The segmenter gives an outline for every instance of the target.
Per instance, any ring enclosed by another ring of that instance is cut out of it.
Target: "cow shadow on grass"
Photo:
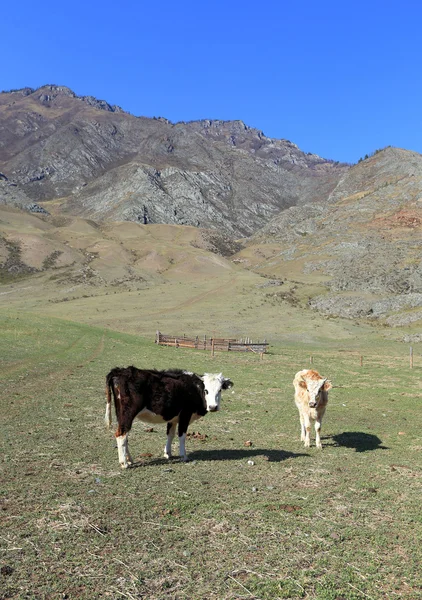
[[[332,439],[334,443],[333,446],[338,446],[352,448],[357,452],[365,452],[389,448],[383,445],[382,446],[382,441],[377,435],[361,432],[345,432],[332,436],[327,439]]]
[[[192,451],[189,455],[190,460],[206,461],[227,460],[241,460],[248,459],[250,460],[256,457],[263,457],[270,462],[282,462],[285,460],[309,455],[305,453],[296,453],[280,450],[257,448],[250,448],[248,449],[230,449],[202,450]]]
[[[193,451],[188,453],[189,458],[188,462],[199,461],[204,461],[250,460],[257,457],[262,457],[269,462],[282,462],[288,459],[301,457],[310,455],[303,453],[296,453],[280,450],[255,448],[255,449],[250,448],[248,449],[232,449],[210,450],[201,450]],[[183,462],[179,456],[173,456],[169,459],[158,457],[153,458],[148,457],[140,459],[138,457],[130,467],[133,468],[158,465],[161,466],[168,466],[176,462]]]

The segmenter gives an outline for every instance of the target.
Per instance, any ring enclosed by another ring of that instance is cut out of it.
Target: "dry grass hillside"
[[[32,215],[14,208],[2,207],[0,211],[0,308],[58,317],[108,328],[153,337],[157,328],[164,333],[249,337],[287,342],[291,340],[311,344],[332,338],[351,347],[358,342],[364,331],[367,336],[370,330],[367,326],[345,321],[329,319],[316,314],[297,300],[297,284],[289,281],[272,280],[246,269],[238,261],[222,255],[234,251],[229,241],[213,232],[192,227],[167,225],[143,225],[127,222],[110,223],[102,225],[76,217]]]

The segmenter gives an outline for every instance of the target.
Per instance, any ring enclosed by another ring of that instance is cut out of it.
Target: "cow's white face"
[[[326,379],[318,379],[316,380],[306,380],[306,385],[309,396],[309,407],[314,408],[318,406],[320,399],[320,393],[325,390],[332,388],[330,382]]]
[[[218,411],[220,407],[221,393],[221,389],[227,389],[233,385],[230,379],[223,377],[222,373],[218,374],[211,374],[205,373],[201,378],[204,384],[204,390],[206,406],[207,411],[212,412]]]

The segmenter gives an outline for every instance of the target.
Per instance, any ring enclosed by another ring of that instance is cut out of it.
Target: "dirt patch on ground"
[[[389,228],[393,229],[398,228],[409,228],[414,229],[422,227],[422,209],[414,208],[416,209],[403,209],[390,216],[377,218],[370,224],[370,226],[377,229],[382,228]]]

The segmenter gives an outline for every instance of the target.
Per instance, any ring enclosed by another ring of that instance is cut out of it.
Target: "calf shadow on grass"
[[[345,432],[332,436],[331,439],[335,442],[334,446],[340,446],[355,449],[356,452],[363,452],[384,449],[388,449],[388,447],[382,445],[382,441],[378,436],[361,432]]]

